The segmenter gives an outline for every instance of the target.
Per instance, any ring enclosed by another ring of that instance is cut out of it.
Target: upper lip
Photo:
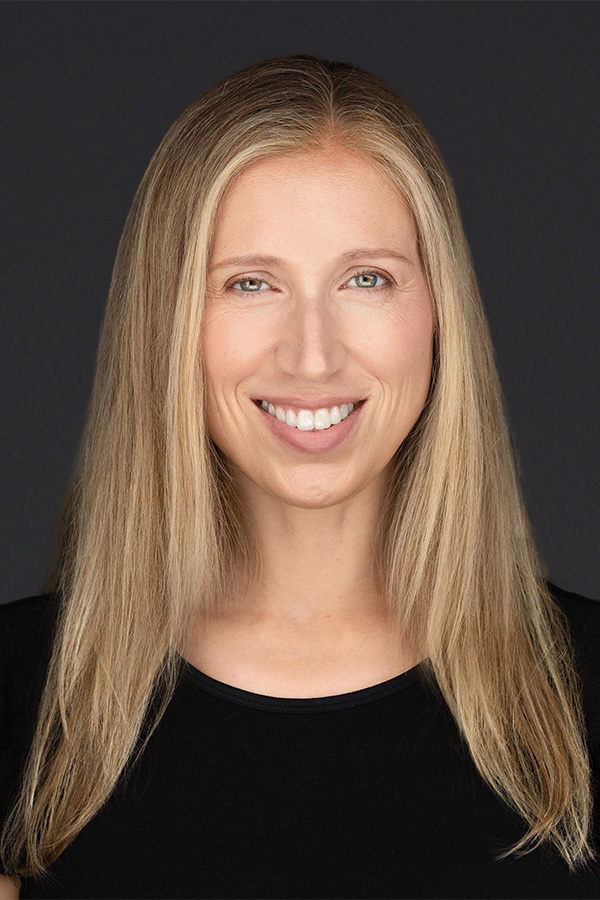
[[[352,395],[314,398],[298,397],[274,397],[271,395],[266,394],[262,396],[253,398],[256,401],[260,401],[265,400],[276,407],[304,409],[314,411],[323,408],[331,409],[332,407],[350,403],[351,402],[355,404],[364,399]]]

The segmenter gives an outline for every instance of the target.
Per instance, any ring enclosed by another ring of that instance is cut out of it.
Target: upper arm
[[[0,605],[0,831],[2,827],[2,817],[11,808],[35,725],[35,719],[47,663],[53,617],[46,614],[54,609],[45,605],[42,597],[24,599]],[[19,878],[0,874],[0,900],[18,900],[22,886]]]

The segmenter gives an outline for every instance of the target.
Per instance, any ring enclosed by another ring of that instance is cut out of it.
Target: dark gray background
[[[226,75],[257,60],[297,51],[356,62],[387,80],[414,108],[438,141],[454,178],[490,321],[517,446],[532,521],[552,578],[565,587],[600,598],[598,499],[598,297],[599,69],[597,41],[600,25],[600,5],[593,2],[316,2],[240,2],[4,2],[0,9],[0,64],[3,70],[2,119],[8,135],[2,142],[3,231],[2,324],[2,602],[39,591],[50,556],[57,516],[82,426],[93,374],[96,343],[116,246],[131,199],[151,155],[169,125],[189,102]]]

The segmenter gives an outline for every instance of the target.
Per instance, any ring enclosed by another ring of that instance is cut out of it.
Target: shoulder
[[[0,604],[0,622],[2,626],[2,635],[8,629],[18,628],[25,625],[40,627],[48,617],[52,618],[56,614],[58,607],[58,595],[49,593],[24,598]]]
[[[557,604],[564,614],[568,623],[575,652],[580,659],[580,663],[591,662],[597,663],[597,655],[600,644],[600,602],[566,590],[555,585],[549,584],[550,593]]]
[[[600,602],[566,590],[550,583],[549,587],[552,596],[567,620],[576,668],[582,684],[584,709],[591,734],[600,740]]]
[[[584,633],[590,625],[595,629],[600,628],[600,601],[586,597],[577,593],[571,592],[553,584],[549,584],[550,593],[568,618],[572,628]]]
[[[31,661],[38,657],[40,652],[46,649],[47,645],[51,642],[59,606],[59,599],[57,594],[46,594],[37,596],[24,598],[0,605],[0,637],[1,659],[26,658]]]
[[[48,664],[60,600],[54,593],[21,599],[0,605],[0,707],[3,717],[14,711],[14,707],[20,708],[27,698],[32,698],[39,692]]]
[[[15,787],[19,784],[23,765],[33,735],[39,702],[45,680],[59,604],[58,595],[42,595],[35,597],[30,597],[0,605],[0,824],[14,796]]]

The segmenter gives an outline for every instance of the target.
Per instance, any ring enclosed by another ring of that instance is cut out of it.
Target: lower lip
[[[289,446],[301,451],[315,454],[327,452],[337,448],[346,440],[356,427],[365,401],[361,401],[343,421],[327,429],[316,431],[303,431],[288,425],[271,415],[255,403],[255,407],[270,428],[273,434]]]

